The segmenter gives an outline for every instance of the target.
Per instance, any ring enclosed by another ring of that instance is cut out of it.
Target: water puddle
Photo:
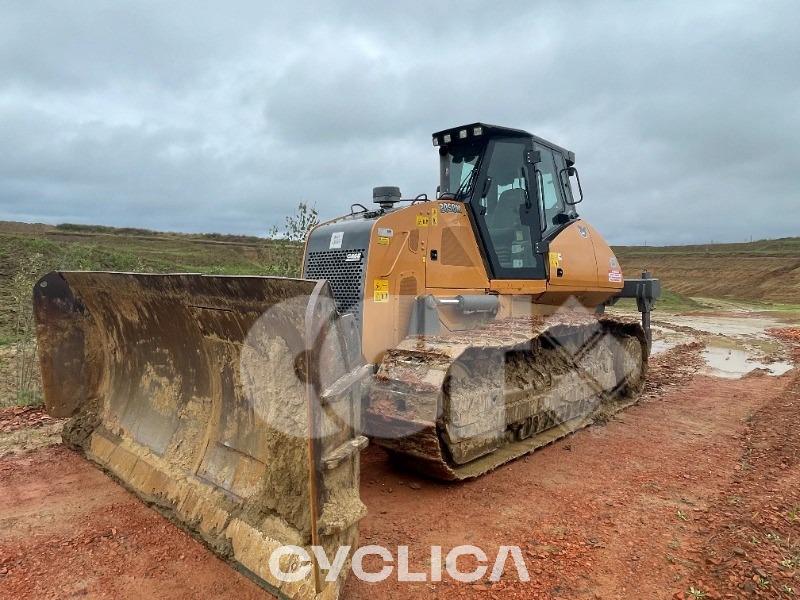
[[[704,373],[718,377],[737,379],[756,369],[763,369],[773,376],[778,376],[792,369],[793,365],[789,362],[776,362],[768,363],[758,360],[753,354],[741,349],[709,346],[701,353],[707,365]]]
[[[681,332],[676,331],[657,325],[652,325],[653,336],[653,340],[651,348],[651,356],[657,355],[665,352],[679,345],[687,344],[697,340],[696,338]]]
[[[676,342],[670,341],[663,339],[654,339],[652,343],[650,352],[651,356],[654,356],[662,353],[676,346],[677,344]]]
[[[793,368],[794,364],[788,360],[780,342],[765,332],[770,328],[786,325],[768,317],[742,314],[716,315],[676,315],[668,313],[657,314],[658,323],[652,326],[653,333],[652,356],[663,353],[677,346],[701,340],[707,346],[701,353],[706,365],[702,372],[707,375],[723,378],[739,378],[759,368],[774,376],[782,375]]]

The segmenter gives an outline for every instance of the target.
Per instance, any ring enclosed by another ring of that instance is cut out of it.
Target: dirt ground
[[[793,598],[800,594],[800,368],[775,377],[759,366],[741,378],[709,376],[702,358],[710,335],[719,344],[719,334],[675,328],[671,334],[688,336],[677,341],[667,338],[653,361],[649,380],[641,401],[604,425],[590,427],[475,481],[457,485],[435,483],[394,470],[381,450],[371,446],[362,457],[362,497],[370,512],[361,525],[361,544],[409,545],[412,570],[427,571],[429,546],[477,545],[492,558],[501,544],[521,546],[532,580],[522,584],[512,571],[498,583],[461,584],[451,581],[400,584],[394,576],[377,585],[350,579],[343,597],[372,600],[427,597],[462,598]],[[193,538],[144,505],[72,451],[58,444],[32,449],[8,443],[0,451],[0,517],[0,598],[262,598],[266,593],[211,554]],[[58,424],[29,409],[6,409],[0,413],[0,441],[12,435],[35,438]],[[800,360],[800,331],[780,329],[775,334]],[[761,336],[757,340],[767,362],[789,359]]]

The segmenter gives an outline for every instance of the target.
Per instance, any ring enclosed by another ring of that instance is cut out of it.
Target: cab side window
[[[572,202],[573,198],[572,190],[569,176],[565,172],[562,176],[562,170],[566,169],[567,165],[563,155],[559,152],[555,152],[554,155],[558,177],[564,197],[567,202]],[[566,212],[577,216],[574,205],[566,205]]]
[[[541,187],[540,194],[544,232],[542,236],[546,237],[562,224],[559,215],[566,215],[568,211],[564,198],[559,177],[559,171],[553,151],[536,143],[534,148],[540,152],[541,162],[536,165],[541,175],[539,182]]]

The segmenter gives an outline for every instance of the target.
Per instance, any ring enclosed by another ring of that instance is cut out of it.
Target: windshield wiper
[[[461,184],[455,193],[454,198],[462,200],[472,193],[471,192],[477,178],[480,168],[481,161],[479,158],[468,176]]]
[[[468,177],[464,179],[464,180],[456,191],[454,197],[458,199],[462,199],[466,194],[471,187],[474,179],[478,169],[473,168]]]

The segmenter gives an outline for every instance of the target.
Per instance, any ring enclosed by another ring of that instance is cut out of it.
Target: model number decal
[[[440,211],[443,213],[461,213],[461,205],[457,203],[444,202],[440,204]]]

